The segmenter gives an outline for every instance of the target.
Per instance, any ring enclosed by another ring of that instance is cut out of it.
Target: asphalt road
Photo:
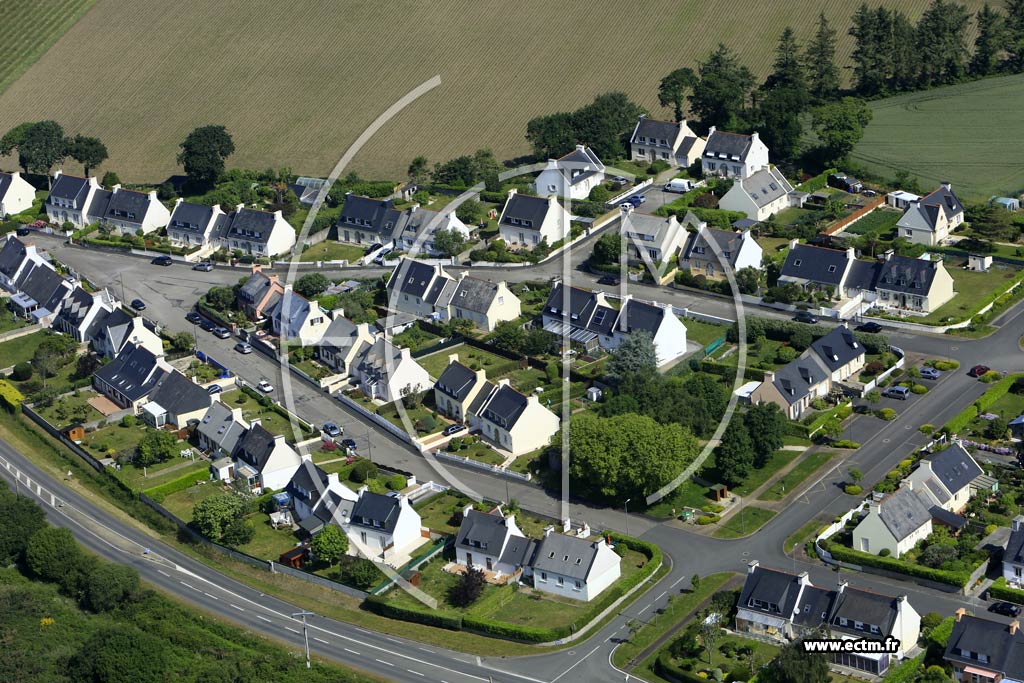
[[[591,639],[561,653],[492,662],[434,648],[427,665],[420,645],[381,634],[352,634],[353,627],[315,618],[324,643],[310,642],[316,652],[397,680],[420,680],[421,675],[439,680],[519,680],[614,681],[624,678],[610,667],[608,656],[619,638],[625,637],[628,619],[649,620],[671,593],[687,587],[690,576],[725,570],[740,571],[754,558],[769,566],[808,572],[818,585],[831,585],[837,575],[820,563],[808,563],[782,553],[782,541],[813,517],[827,520],[847,510],[854,501],[839,489],[847,469],[856,465],[864,474],[864,487],[869,488],[900,460],[926,440],[916,429],[923,423],[942,424],[981,395],[987,386],[966,375],[966,369],[979,362],[1003,371],[1024,371],[1024,356],[1018,344],[1024,306],[1018,305],[993,322],[1000,329],[984,340],[965,340],[944,336],[889,334],[893,343],[915,353],[954,357],[963,367],[932,384],[928,394],[890,403],[900,413],[893,423],[867,416],[856,417],[847,427],[847,436],[863,443],[861,448],[813,482],[806,483],[787,507],[750,538],[726,541],[695,534],[676,524],[629,515],[629,531],[661,545],[673,567],[669,574]],[[155,557],[134,556],[140,546],[154,542],[72,493],[65,499],[84,514],[84,521],[68,519],[65,509],[53,511],[55,522],[69,525],[91,548],[107,556],[139,567],[147,581],[263,634],[297,645],[296,623],[283,616],[298,609],[260,595],[162,546],[153,551],[172,564],[155,567]],[[146,312],[173,329],[191,329],[183,317],[184,310],[215,282],[234,283],[239,272],[194,273],[179,265],[161,269],[138,259],[57,247],[56,254],[98,284],[111,286],[117,294],[123,276],[126,298],[143,297],[152,308]],[[270,379],[281,392],[290,380],[297,412],[314,422],[333,421],[344,426],[348,434],[367,439],[365,449],[375,460],[436,479],[423,459],[392,437],[367,427],[330,398],[297,381],[282,377],[278,364],[256,353],[244,357],[229,350],[234,342],[200,334],[200,349],[216,355],[247,380]],[[979,613],[985,609],[975,601],[867,574],[843,574],[851,584],[892,594],[908,594],[918,612],[937,611],[946,615],[965,603]],[[508,482],[485,474],[460,468],[456,473],[463,483],[494,499],[517,498],[525,509],[557,517],[558,501],[535,486]],[[620,511],[573,505],[572,516],[600,527],[624,528],[626,516]],[[53,491],[63,489],[2,443],[0,453]],[[111,532],[135,544],[135,551],[120,549],[106,540]],[[653,300],[675,295],[675,291],[651,288]],[[452,674],[414,668],[441,665]],[[490,666],[517,672],[495,674]],[[363,649],[344,638],[354,638]]]

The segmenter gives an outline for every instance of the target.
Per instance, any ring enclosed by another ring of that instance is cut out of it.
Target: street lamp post
[[[625,531],[626,535],[629,536],[628,519],[628,503],[631,502],[631,498],[625,501],[624,504]]]
[[[306,618],[308,616],[313,616],[314,612],[305,611],[292,614],[292,618],[302,617],[304,645],[305,649],[306,665],[307,669],[311,668],[310,652],[308,640],[308,634]]]

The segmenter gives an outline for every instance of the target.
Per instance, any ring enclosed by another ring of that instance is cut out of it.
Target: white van
[[[679,178],[670,180],[664,187],[665,192],[686,193],[692,189],[692,184],[690,180]]]

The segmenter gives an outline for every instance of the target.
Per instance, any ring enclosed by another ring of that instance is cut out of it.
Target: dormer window
[[[829,273],[833,273],[836,272],[836,267],[835,265],[832,265],[828,266],[828,271]]]
[[[793,264],[795,268],[796,267],[800,267],[802,264],[802,260],[800,259],[795,259]]]

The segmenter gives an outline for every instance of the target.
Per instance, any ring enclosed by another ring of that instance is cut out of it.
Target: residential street
[[[630,532],[662,546],[673,570],[594,637],[560,653],[516,659],[513,675],[508,660],[474,662],[473,657],[433,649],[427,660],[445,672],[418,669],[423,647],[374,633],[350,638],[352,627],[315,618],[324,643],[310,642],[316,652],[397,680],[418,680],[424,675],[451,682],[466,680],[621,681],[624,677],[610,667],[608,657],[618,638],[626,637],[628,619],[649,620],[670,594],[689,587],[689,576],[725,570],[740,571],[754,558],[766,566],[809,572],[816,584],[832,585],[837,574],[820,563],[810,563],[782,553],[783,541],[813,517],[826,521],[847,510],[856,500],[841,493],[846,470],[854,465],[862,471],[867,490],[895,464],[928,440],[916,428],[925,423],[941,425],[977,398],[988,387],[965,373],[970,366],[982,362],[1000,371],[1024,371],[1024,356],[1018,344],[1024,306],[1018,305],[992,323],[1000,329],[985,340],[967,340],[954,337],[891,333],[891,343],[908,351],[931,356],[950,356],[960,361],[961,369],[930,383],[929,393],[903,401],[885,401],[899,412],[896,421],[885,422],[871,416],[855,416],[847,426],[845,437],[861,442],[862,448],[834,462],[824,475],[805,484],[786,508],[755,534],[742,540],[721,540],[691,533],[677,522],[662,522],[633,514],[628,519]],[[70,526],[84,542],[101,554],[136,565],[148,581],[261,633],[296,644],[300,641],[286,616],[298,609],[263,597],[239,604],[254,597],[251,590],[162,546],[155,554],[174,560],[163,572],[148,561],[99,540],[89,528],[99,523],[140,546],[153,542],[76,495],[63,493],[91,522],[68,520],[59,509],[51,515],[57,523]],[[441,478],[419,454],[397,439],[367,425],[336,402],[304,382],[282,374],[280,364],[258,353],[243,356],[231,350],[235,340],[221,340],[199,331],[199,348],[217,358],[251,383],[267,377],[276,387],[274,395],[306,419],[319,423],[334,421],[359,443],[359,450],[377,462],[410,471],[425,480]],[[222,269],[198,274],[179,264],[165,268],[150,265],[147,260],[58,246],[52,252],[96,284],[110,287],[119,296],[122,277],[125,298],[143,297],[148,306],[146,315],[176,330],[192,330],[184,318],[185,310],[214,283],[233,284],[245,272]],[[502,479],[478,471],[458,468],[452,470],[464,486],[490,499],[517,498],[524,509],[558,518],[558,499],[536,486]],[[919,613],[934,611],[947,615],[966,603],[977,613],[985,609],[975,601],[868,574],[843,573],[850,584],[892,594],[907,594]],[[718,312],[725,300],[660,288],[630,287],[638,296]],[[569,512],[576,521],[588,521],[592,527],[625,529],[625,512],[574,504]],[[4,444],[0,454],[52,490],[62,489]],[[537,280],[552,267],[547,264],[536,269],[491,270],[505,277]],[[207,587],[200,591],[175,565]]]

